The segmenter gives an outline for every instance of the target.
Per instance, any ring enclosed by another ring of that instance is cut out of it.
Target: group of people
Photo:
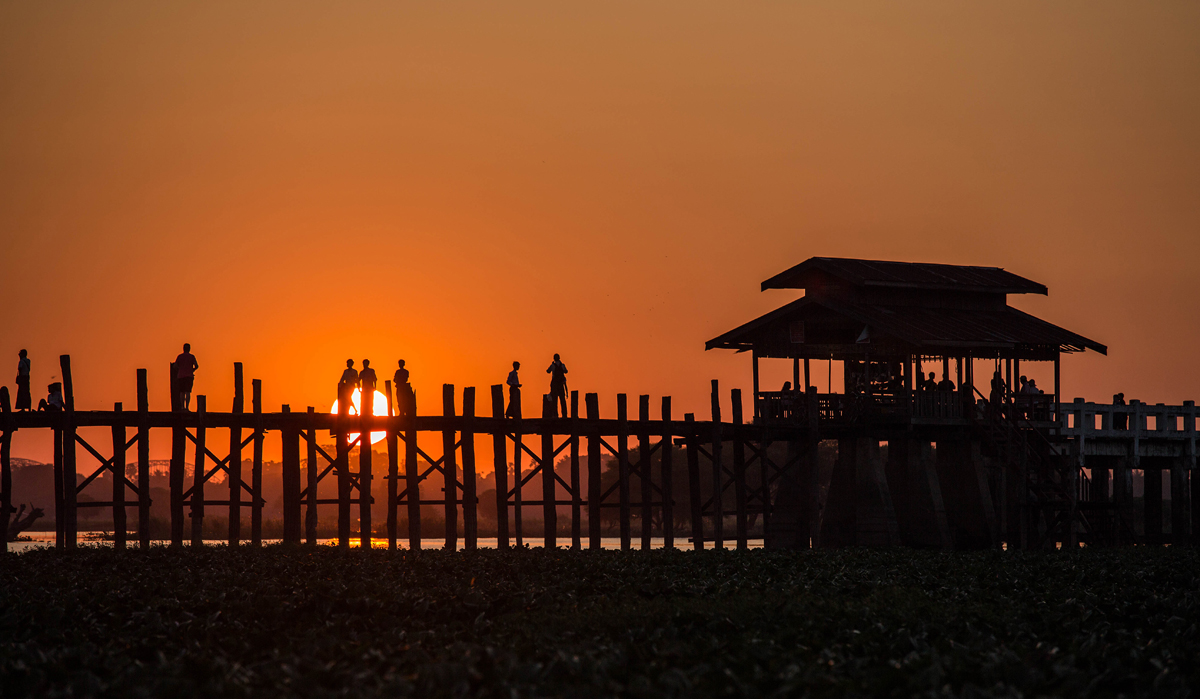
[[[940,382],[936,380],[936,372],[929,372],[928,378],[918,378],[915,389],[919,392],[924,392],[941,391],[952,392],[956,390],[955,383],[951,380],[947,374],[943,374],[943,378]]]
[[[18,370],[16,378],[17,391],[13,408],[17,411],[32,411],[31,376],[32,365],[26,349],[21,349],[18,354]],[[47,385],[47,397],[39,400],[38,411],[61,411],[65,409],[62,382],[55,381]]]
[[[567,398],[567,381],[566,376],[568,369],[562,361],[559,354],[554,353],[553,360],[545,372],[551,375],[550,388],[550,397],[553,410],[552,417],[559,417],[561,405],[561,416],[568,417]],[[509,401],[505,414],[506,418],[518,419],[522,417],[520,390],[522,386],[518,373],[521,363],[515,360],[512,365],[513,369],[509,373],[505,383],[509,388]]]

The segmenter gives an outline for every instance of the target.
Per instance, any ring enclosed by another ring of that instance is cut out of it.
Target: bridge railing
[[[1077,398],[1071,403],[1060,406],[1061,434],[1071,437],[1129,439],[1134,438],[1150,439],[1191,440],[1196,438],[1198,412],[1193,400],[1177,406],[1160,404],[1148,405],[1135,400],[1126,405],[1117,405],[1086,402],[1081,398]]]

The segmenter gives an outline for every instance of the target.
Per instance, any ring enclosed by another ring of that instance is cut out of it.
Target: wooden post
[[[372,546],[373,521],[371,508],[373,471],[372,434],[374,407],[374,388],[369,395],[364,391],[360,400],[359,421],[359,472],[358,485],[359,529],[360,549],[369,550]]]
[[[66,513],[64,487],[65,480],[64,469],[63,421],[61,414],[50,415],[53,424],[54,474],[55,522],[55,548],[59,550],[65,549],[66,543]]]
[[[673,439],[673,432],[671,424],[671,397],[665,395],[662,399],[661,415],[663,428],[660,445],[660,485],[662,493],[662,500],[661,509],[663,525],[664,549],[674,549],[672,457]]]
[[[792,390],[798,392],[801,390],[800,378],[800,358],[793,358],[792,377]],[[805,375],[807,381],[807,372]]]
[[[11,490],[12,486],[11,467],[11,437],[13,430],[11,426],[11,410],[10,395],[7,386],[0,386],[0,553],[8,553],[8,542],[7,535],[11,511]]]
[[[713,495],[713,510],[714,522],[713,535],[714,545],[718,550],[724,548],[724,536],[723,521],[724,517],[723,496],[724,485],[721,460],[722,445],[723,441],[718,380],[713,379],[711,383],[712,441]]]
[[[351,503],[351,487],[349,469],[349,454],[350,450],[347,425],[352,404],[353,388],[338,398],[338,416],[335,431],[335,442],[336,446],[334,471],[336,476],[338,508],[338,546],[344,549],[349,548]]]
[[[477,516],[476,469],[474,443],[475,387],[464,387],[462,418],[461,443],[463,502],[463,513],[465,546],[466,550],[475,550],[477,546],[478,533]]]
[[[1061,379],[1060,353],[1056,351],[1054,362],[1054,416],[1053,418],[1056,429],[1061,430]]]
[[[197,420],[194,462],[193,484],[190,503],[191,523],[191,547],[203,547],[203,521],[205,514],[205,482],[204,478],[206,469],[206,395],[196,395],[197,412],[196,416]],[[114,429],[114,446],[116,442],[116,434]]]
[[[630,486],[629,482],[630,472],[628,453],[628,432],[627,399],[625,394],[617,394],[617,400],[618,481],[619,499],[619,521],[621,550],[629,550],[631,546],[631,521]]]
[[[748,522],[746,473],[743,430],[742,400],[740,389],[732,389],[731,394],[733,426],[734,430],[733,441],[734,474],[737,549],[742,550],[748,549]]]
[[[301,488],[299,430],[297,421],[292,417],[290,405],[285,405],[281,407],[286,421],[281,431],[282,486],[283,512],[283,540],[285,544],[298,545],[301,540],[301,505],[300,498]]]
[[[581,550],[581,511],[582,507],[580,475],[579,430],[579,396],[578,391],[571,391],[570,400],[571,419],[570,436],[570,472],[572,495],[572,549]]]
[[[388,549],[394,552],[397,548],[397,508],[399,472],[398,463],[398,442],[397,429],[393,424],[389,424],[387,431],[386,444],[388,456],[387,495],[387,517]],[[384,382],[387,395],[388,416],[394,418],[398,413],[393,397],[392,382],[389,380]]]
[[[179,548],[183,546],[184,526],[184,508],[183,495],[184,491],[186,451],[187,442],[186,437],[187,429],[185,421],[188,415],[184,411],[181,403],[171,414],[172,449],[168,477],[170,509],[170,532],[172,548]]]
[[[522,418],[518,417],[514,421],[513,477],[514,481],[513,488],[513,520],[515,544],[519,548],[523,546],[523,510],[522,503],[523,481],[522,465],[523,455],[523,436],[521,432]],[[524,415],[518,410],[517,415]]]
[[[640,489],[640,506],[641,532],[640,543],[642,550],[648,550],[651,546],[651,534],[653,493],[652,489],[651,448],[649,441],[649,395],[640,395],[638,411],[638,454],[639,464],[638,473]]]
[[[64,402],[63,428],[62,432],[63,450],[65,524],[65,543],[67,550],[76,548],[78,527],[77,510],[78,477],[76,465],[76,434],[72,375],[70,355],[60,355],[60,366],[62,375]]]
[[[125,472],[126,455],[125,446],[125,429],[121,422],[120,417],[123,407],[122,402],[115,402],[114,408],[117,418],[111,427],[113,460],[112,469],[113,475],[112,498],[112,507],[114,527],[114,549],[123,551],[126,547]]]
[[[147,373],[146,369],[137,369],[138,442],[138,483],[138,522],[139,544],[142,550],[147,550],[150,546],[150,505],[149,426]]]
[[[756,350],[752,350],[752,365],[753,369],[752,376],[752,416],[757,419],[759,416],[759,395],[760,391],[759,376],[759,356]]]
[[[554,462],[554,437],[549,418],[557,414],[557,406],[550,395],[543,395],[541,450],[542,493],[544,540],[544,548],[548,550],[557,547],[556,535],[557,531],[556,489]]]
[[[497,529],[497,547],[502,550],[509,548],[508,513],[508,494],[507,428],[502,426],[505,419],[503,389],[503,385],[493,385],[491,389],[492,407],[492,416],[497,426],[492,434],[493,440],[493,462],[495,486]]]
[[[808,388],[812,385],[810,378],[810,359],[806,357],[803,361],[804,377],[804,391],[807,392]],[[798,385],[796,388],[798,389]]]
[[[421,498],[419,485],[420,477],[420,468],[417,458],[418,453],[416,424],[417,406],[415,391],[409,398],[404,422],[405,432],[405,473],[407,497],[409,550],[420,550],[422,536],[421,527]]]
[[[254,434],[252,447],[251,518],[251,542],[253,547],[260,547],[262,536],[262,513],[264,501],[262,495],[263,443],[264,439],[262,412],[261,379],[252,379],[252,408],[254,416]]]
[[[691,536],[694,550],[703,550],[704,543],[702,497],[699,464],[699,450],[698,439],[695,432],[695,419],[693,413],[686,413],[684,417],[686,428],[685,446],[687,458],[689,489],[689,499],[691,526]]]
[[[589,424],[587,428],[588,472],[588,510],[589,548],[595,550],[602,548],[601,535],[601,499],[602,491],[601,478],[602,458],[598,422],[599,418],[598,397],[597,393],[587,393],[585,397],[586,418]]]
[[[458,521],[457,490],[457,472],[455,431],[452,418],[456,415],[454,405],[455,400],[453,384],[443,384],[443,416],[447,419],[443,431],[443,466],[445,505],[445,548],[452,551],[457,549],[457,525]]]
[[[241,428],[237,416],[244,412],[243,376],[242,363],[234,362],[234,395],[232,409],[235,422],[230,431],[230,446],[228,459],[227,482],[229,492],[228,519],[228,543],[230,547],[237,547],[240,543],[241,483]]]
[[[316,542],[318,519],[318,478],[316,438],[317,432],[315,424],[315,410],[314,406],[307,406],[306,458],[306,471],[307,495],[305,513],[305,540],[308,545],[315,546]]]

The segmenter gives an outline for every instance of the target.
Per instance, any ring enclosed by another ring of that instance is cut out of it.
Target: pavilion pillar
[[[760,389],[759,370],[759,356],[756,350],[752,350],[752,359],[753,377],[752,381],[753,399],[753,414],[756,419],[760,417],[759,412],[759,393]]]
[[[859,436],[839,440],[839,456],[831,479],[826,513],[822,527],[822,545],[832,547],[854,545],[879,546],[899,544],[899,531],[884,469],[880,456],[879,441],[876,437]]]

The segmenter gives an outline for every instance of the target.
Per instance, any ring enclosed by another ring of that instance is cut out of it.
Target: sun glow
[[[380,416],[386,416],[388,412],[387,397],[379,391],[375,391],[373,401],[373,415]],[[352,395],[349,415],[360,415],[361,397],[361,389],[356,388]],[[371,444],[378,443],[386,437],[386,431],[372,431],[370,440]],[[335,399],[330,412],[334,415],[339,414],[339,402]],[[348,437],[351,442],[359,437],[359,433],[349,433]]]

